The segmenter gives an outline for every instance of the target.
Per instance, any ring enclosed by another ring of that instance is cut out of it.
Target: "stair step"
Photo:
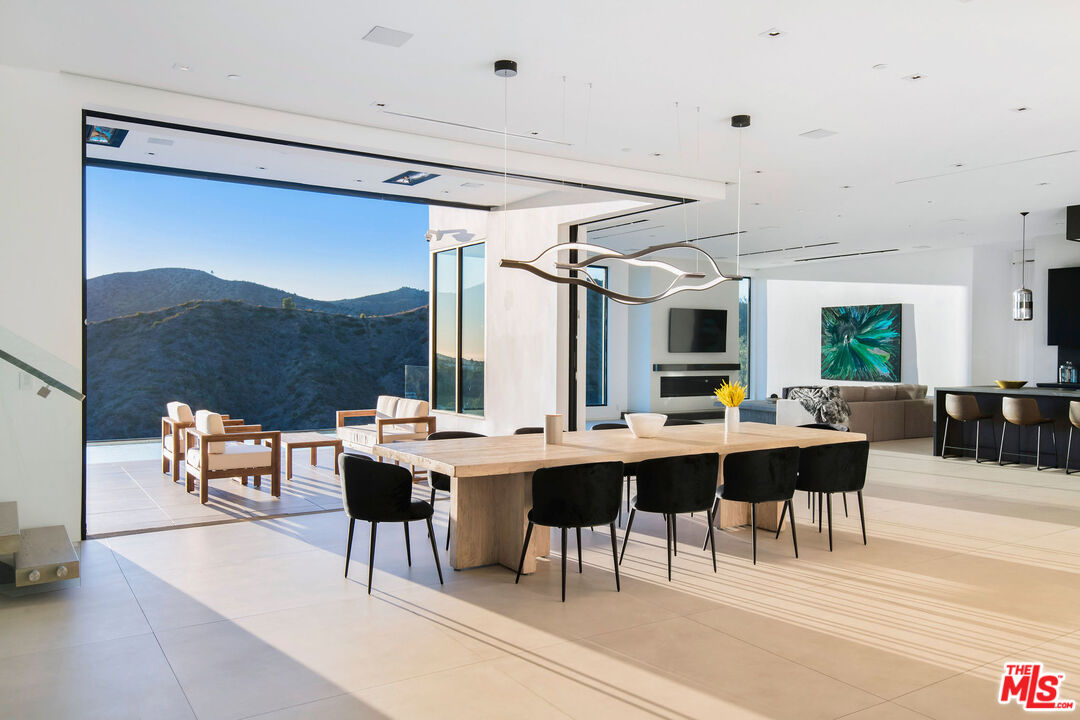
[[[22,530],[20,548],[15,554],[15,587],[23,587],[70,579],[79,577],[79,559],[67,534],[64,526],[50,526]]]
[[[20,535],[16,502],[0,502],[0,555],[8,555],[16,553],[19,549],[20,543]]]

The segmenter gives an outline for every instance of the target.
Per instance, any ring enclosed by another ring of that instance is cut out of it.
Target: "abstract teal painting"
[[[902,304],[877,305],[826,307],[821,310],[821,379],[888,382],[901,382],[901,326]]]

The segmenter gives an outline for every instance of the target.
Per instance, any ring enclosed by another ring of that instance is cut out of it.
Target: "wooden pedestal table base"
[[[497,563],[516,571],[528,522],[527,515],[532,505],[531,495],[532,472],[493,476],[451,477],[450,543],[449,562],[454,569],[463,569]],[[550,551],[550,534],[547,527],[536,526],[530,540],[530,549],[526,554],[523,573],[533,573],[536,567],[536,558],[548,555]]]

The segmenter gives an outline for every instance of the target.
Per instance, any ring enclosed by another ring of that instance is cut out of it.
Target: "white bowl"
[[[632,433],[639,438],[648,438],[657,436],[661,431],[667,419],[667,415],[656,413],[629,413],[624,417]]]

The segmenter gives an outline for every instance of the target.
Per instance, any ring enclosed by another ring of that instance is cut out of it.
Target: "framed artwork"
[[[897,304],[827,307],[821,309],[821,379],[887,382],[901,382],[901,334],[902,304]]]

